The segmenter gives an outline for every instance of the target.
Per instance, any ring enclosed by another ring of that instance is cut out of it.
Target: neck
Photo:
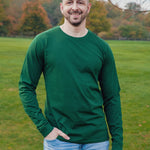
[[[84,20],[79,26],[75,26],[71,25],[65,18],[64,24],[59,27],[63,30],[62,31],[71,36],[76,37],[82,37],[86,35],[88,31],[86,27],[85,28],[86,22],[86,20]]]

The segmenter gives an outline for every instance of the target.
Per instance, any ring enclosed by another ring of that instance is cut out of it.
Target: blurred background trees
[[[56,26],[62,22],[62,16],[59,9],[59,4],[62,0],[4,0],[0,0],[0,36],[34,36],[39,33],[52,27]],[[91,11],[87,19],[87,27],[96,34],[102,38],[107,39],[123,39],[144,40],[150,40],[150,13],[137,13],[122,11],[113,6],[106,1],[99,0],[99,1],[95,0],[91,0],[92,6]],[[129,3],[126,7],[137,10],[141,8],[139,5]]]
[[[46,30],[51,27],[50,20],[48,17],[47,13],[43,7],[42,6],[40,2],[36,1],[32,2],[31,0],[31,2],[27,2],[23,4],[23,11],[22,15],[20,19],[20,23],[19,30],[23,35],[34,35],[34,36],[36,35],[42,31]]]
[[[103,31],[109,31],[109,30],[111,26],[109,19],[107,17],[107,10],[105,9],[104,2],[100,1],[91,0],[92,5],[90,13],[88,16],[87,21],[87,27],[92,31],[97,34]]]
[[[9,16],[7,16],[6,8],[7,10],[9,3],[9,1],[1,0],[0,1],[0,35],[2,35],[2,36],[7,34],[8,33],[8,29],[9,31],[11,26]]]
[[[62,15],[60,11],[60,5],[59,5],[61,1],[62,0],[51,0],[51,1],[44,3],[43,6],[47,13],[49,18],[51,21],[52,26],[54,26],[58,25],[62,17]]]

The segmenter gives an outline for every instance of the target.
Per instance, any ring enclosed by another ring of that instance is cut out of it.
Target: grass
[[[150,110],[150,78],[150,41],[107,41],[112,49],[116,60],[116,64],[121,88],[121,98],[123,118],[124,134],[124,150],[150,150],[150,116],[149,118]],[[43,138],[37,130],[34,124],[30,120],[24,111],[18,94],[18,83],[21,69],[26,52],[28,47],[31,42],[31,39],[11,38],[0,38],[0,104],[0,150],[41,150],[42,148]],[[42,76],[37,91],[40,106],[43,110],[45,97],[43,77]]]

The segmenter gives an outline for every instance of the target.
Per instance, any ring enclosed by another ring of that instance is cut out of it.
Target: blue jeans
[[[96,143],[84,144],[80,144],[72,143],[61,141],[57,139],[53,140],[48,140],[44,139],[44,150],[108,150],[109,148],[109,141],[102,142]]]

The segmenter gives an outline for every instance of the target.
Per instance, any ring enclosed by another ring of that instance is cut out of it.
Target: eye
[[[71,1],[67,1],[66,4],[70,5],[70,4],[74,3]]]
[[[76,3],[80,4],[84,4],[84,2],[83,1],[79,1]]]

